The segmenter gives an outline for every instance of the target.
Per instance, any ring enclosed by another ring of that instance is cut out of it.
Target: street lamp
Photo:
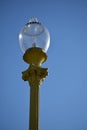
[[[22,73],[22,78],[24,81],[28,81],[28,82],[30,86],[30,109],[29,126],[29,130],[39,130],[39,91],[41,82],[43,81],[48,74],[48,70],[47,68],[43,68],[42,69],[41,64],[46,61],[47,57],[46,52],[48,50],[50,43],[50,35],[46,27],[35,18],[32,18],[22,29],[19,35],[19,40],[20,46],[23,52],[24,52],[23,59],[23,60],[29,64],[30,64],[28,69],[23,72]]]

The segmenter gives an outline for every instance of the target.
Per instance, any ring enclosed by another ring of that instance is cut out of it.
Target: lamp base
[[[33,48],[28,48],[30,49],[26,50],[25,54],[24,52],[23,60],[29,64],[33,64],[37,66],[39,66],[44,62],[46,61],[47,57],[46,53],[40,48],[38,47],[31,47]]]

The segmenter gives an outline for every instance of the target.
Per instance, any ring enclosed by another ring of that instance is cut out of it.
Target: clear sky
[[[50,47],[47,53],[49,59],[42,65],[49,68],[49,75],[41,86],[40,91],[40,130],[87,130],[87,0],[27,0],[0,0],[0,130],[28,130],[29,107],[29,103],[30,89],[27,82],[22,81],[21,76],[21,72],[27,69],[28,66],[22,59],[23,54],[19,46],[18,36],[21,29],[28,21],[32,17],[37,17],[48,29],[50,33],[51,37],[51,42]]]

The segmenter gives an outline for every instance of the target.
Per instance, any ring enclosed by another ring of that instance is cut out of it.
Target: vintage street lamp
[[[39,130],[39,92],[40,84],[45,78],[48,74],[48,70],[47,68],[43,68],[42,69],[41,64],[46,61],[47,57],[46,52],[48,50],[50,43],[50,36],[48,31],[45,26],[41,23],[35,18],[32,18],[22,29],[19,35],[19,39],[20,45],[21,48],[24,53],[23,58],[23,60],[29,64],[30,64],[28,69],[23,72],[22,73],[22,78],[24,81],[28,81],[30,86],[30,113],[29,126],[29,130]]]

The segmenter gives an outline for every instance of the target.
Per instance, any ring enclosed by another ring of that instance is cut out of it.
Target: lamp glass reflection
[[[34,47],[38,47],[42,49],[42,50],[46,52],[48,50],[50,43],[50,35],[48,30],[47,29],[42,23],[38,22],[39,21],[35,18],[34,18],[30,19],[30,20],[22,29],[19,35],[19,40],[20,46],[23,52],[24,52],[28,49]]]

